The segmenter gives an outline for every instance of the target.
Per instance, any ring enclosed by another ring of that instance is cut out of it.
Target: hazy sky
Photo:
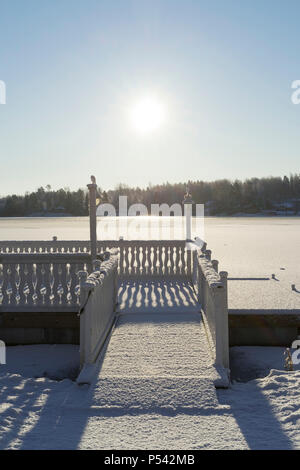
[[[20,193],[50,184],[55,188],[67,186],[71,188],[83,187],[88,181],[90,174],[95,174],[99,185],[105,189],[113,187],[120,182],[142,186],[152,183],[182,181],[190,179],[244,178],[253,176],[280,175],[299,172],[300,136],[300,107],[291,103],[291,82],[300,78],[300,2],[296,0],[221,0],[9,0],[0,0],[0,79],[7,83],[7,105],[0,105],[0,194]],[[164,123],[152,132],[140,133],[132,125],[129,116],[137,102],[153,95],[164,109],[165,117]]]

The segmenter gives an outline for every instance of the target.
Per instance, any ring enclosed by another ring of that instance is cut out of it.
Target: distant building
[[[54,211],[54,212],[58,213],[62,213],[66,212],[66,211],[65,207],[61,206],[59,206],[55,208]]]

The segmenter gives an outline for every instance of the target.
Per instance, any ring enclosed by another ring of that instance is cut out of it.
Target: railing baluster
[[[60,263],[60,283],[61,289],[60,304],[67,304],[67,295],[68,291],[67,280],[67,265],[66,263],[62,263],[61,265]]]
[[[160,245],[158,247],[158,273],[161,277],[164,273],[164,246]]]
[[[131,276],[135,275],[136,260],[135,259],[136,253],[135,249],[135,245],[133,242],[130,247],[130,254],[129,258],[130,262],[130,274]]]
[[[146,275],[147,271],[146,266],[146,245],[144,244],[142,244],[140,248],[140,257],[139,255],[140,261],[140,274],[142,275]]]
[[[10,264],[3,263],[3,280],[2,289],[3,301],[3,305],[9,305],[10,301],[9,290],[9,282],[10,268]]]
[[[27,293],[27,303],[29,306],[33,306],[34,304],[34,278],[33,280],[34,272],[34,267],[32,263],[28,263],[26,266],[26,273]]]
[[[11,305],[17,305],[18,303],[18,265],[16,264],[12,264],[11,267],[10,271],[11,271],[10,275],[11,295]]]
[[[185,275],[187,274],[186,257],[186,250],[184,245],[182,244],[180,248],[181,260],[181,268],[180,273],[181,275]]]
[[[129,270],[130,263],[129,258],[129,245],[127,244],[124,246],[125,250],[125,264],[124,273],[125,275],[129,275],[130,271]]]
[[[136,252],[136,258],[135,256],[136,262],[136,270],[135,274],[138,276],[142,275],[141,274],[142,269],[141,268],[142,264],[141,263],[141,246],[138,244],[137,243],[135,248]]]
[[[158,258],[158,249],[157,244],[154,244],[153,249],[153,275],[157,275],[157,270],[158,266],[157,268]]]

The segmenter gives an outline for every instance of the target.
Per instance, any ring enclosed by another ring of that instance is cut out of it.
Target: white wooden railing
[[[197,291],[199,304],[200,304],[204,322],[213,353],[216,366],[229,368],[229,349],[228,326],[228,313],[227,272],[223,271],[218,274],[218,262],[215,260],[211,260],[211,251],[204,246],[203,250],[195,250],[193,253],[193,281]]]
[[[47,242],[41,241],[13,242],[0,242],[0,311],[51,311],[76,310],[79,302],[79,288],[76,276],[77,272],[83,269],[91,273],[91,260],[89,252],[89,242],[67,241],[53,241]],[[185,248],[185,241],[126,241],[121,240],[117,241],[98,241],[98,252],[102,253],[111,249],[117,249],[119,253],[118,264],[118,272],[119,278],[152,277],[191,277],[192,273],[191,252]]]
[[[53,253],[49,254],[45,253],[11,253],[9,254],[0,254],[0,311],[41,311],[57,311],[74,310],[78,309],[80,301],[79,298],[80,292],[77,274],[79,270],[91,271],[90,255],[86,254],[71,254]]]
[[[119,241],[116,243],[110,243],[107,248],[118,248],[119,252],[119,273],[120,277],[154,276],[181,277],[191,276],[191,253],[185,249],[185,241],[180,240],[162,241],[156,241],[151,240],[147,241]],[[106,246],[101,245],[102,250]]]
[[[94,270],[88,277],[86,272],[79,272],[81,291],[80,326],[80,360],[81,368],[85,365],[94,363],[114,322],[116,314],[117,290],[117,275],[118,258],[116,254],[108,254],[108,259],[102,262],[98,261],[94,262]]]
[[[191,253],[186,249],[184,240],[139,240],[135,241],[121,240],[116,241],[108,240],[106,241],[97,241],[97,249],[99,253],[115,248],[119,250],[120,257],[119,259],[118,272],[120,277],[151,276],[174,276],[178,277],[185,276],[190,277],[192,274],[191,257]],[[0,253],[62,253],[66,254],[81,253],[89,253],[90,249],[90,241],[45,241],[0,241]]]
[[[0,312],[29,311],[75,311],[82,307],[81,324],[81,363],[93,363],[115,318],[114,308],[117,294],[117,278],[163,277],[168,278],[172,277],[187,278],[192,281],[197,294],[207,332],[211,343],[215,365],[229,368],[227,272],[218,272],[218,262],[211,259],[211,253],[204,244],[201,249],[196,241],[188,244],[188,249],[184,240],[140,241],[98,241],[98,253],[104,253],[108,250],[117,249],[118,257],[115,253],[105,262],[96,261],[96,269],[88,276],[92,270],[89,242],[82,241],[22,242],[0,242]],[[80,282],[77,276],[80,271]]]
[[[91,258],[89,252],[89,242],[71,241],[55,241],[49,242],[34,241],[30,242],[0,242],[0,311],[52,311],[77,310],[79,306],[80,288],[76,272],[85,270],[86,275],[91,272]],[[227,295],[227,272],[218,273],[218,261],[211,261],[211,254],[204,244],[201,250],[194,242],[187,250],[185,240],[159,241],[110,241],[98,241],[98,253],[117,248],[119,253],[118,260],[114,260],[119,278],[161,277],[185,277],[193,281],[201,306],[205,323],[210,336],[216,364],[228,367],[228,318]]]
[[[0,241],[0,254],[15,253],[49,253],[88,253],[90,250],[90,241],[59,241],[55,240],[47,241],[41,240],[43,241]]]

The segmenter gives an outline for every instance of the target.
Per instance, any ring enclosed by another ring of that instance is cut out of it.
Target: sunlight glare
[[[152,97],[148,97],[141,100],[135,104],[131,111],[131,122],[134,129],[140,133],[144,134],[149,133],[158,129],[161,127],[165,120],[165,112],[164,108],[160,102],[156,99]]]

